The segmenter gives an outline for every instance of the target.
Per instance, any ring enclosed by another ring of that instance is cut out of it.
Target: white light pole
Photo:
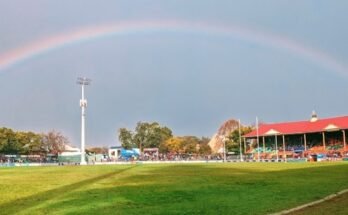
[[[87,78],[83,77],[84,78],[79,77],[77,80],[77,84],[81,85],[81,87],[82,97],[80,101],[81,113],[81,163],[79,164],[84,165],[86,165],[85,154],[85,119],[86,113],[85,115],[85,110],[87,107],[87,100],[85,99],[84,92],[84,88],[85,86],[90,84],[91,80]]]

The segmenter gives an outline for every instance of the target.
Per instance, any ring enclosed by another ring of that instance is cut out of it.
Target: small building
[[[114,161],[118,160],[121,154],[122,147],[120,146],[111,146],[108,150],[108,155],[111,160],[116,160]]]
[[[61,163],[80,163],[81,159],[81,152],[79,148],[76,148],[69,145],[65,144],[64,149],[64,151],[58,154],[58,162]]]

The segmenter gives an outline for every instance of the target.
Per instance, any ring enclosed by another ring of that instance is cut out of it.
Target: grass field
[[[332,193],[348,188],[348,162],[336,163],[243,163],[189,164],[119,165],[97,166],[24,167],[0,168],[0,214],[265,214],[279,211],[290,208],[319,199]],[[344,205],[348,202],[344,200]]]
[[[316,205],[291,213],[291,215],[322,215],[331,214],[329,215],[336,214],[348,214],[348,209],[347,205],[348,201],[348,192],[344,194],[339,196],[335,198],[329,200],[323,203]]]

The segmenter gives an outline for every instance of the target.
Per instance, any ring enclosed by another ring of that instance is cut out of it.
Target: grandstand
[[[243,136],[245,147],[245,153],[251,155],[253,159],[273,160],[276,159],[281,160],[306,158],[315,161],[320,158],[322,160],[339,160],[347,156],[348,148],[346,143],[348,126],[348,116],[336,117],[322,119],[318,119],[317,115],[313,112],[311,119],[307,121],[302,121],[275,123],[264,123],[259,125],[257,131],[256,129],[249,133]]]

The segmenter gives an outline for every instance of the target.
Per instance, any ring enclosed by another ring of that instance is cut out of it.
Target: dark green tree
[[[132,132],[128,130],[125,128],[121,128],[120,127],[119,132],[118,138],[121,143],[122,147],[126,149],[130,149],[134,147],[136,147],[136,146],[133,141],[133,137]]]
[[[0,153],[7,154],[19,154],[20,150],[21,152],[21,147],[19,142],[17,138],[16,137],[16,133],[11,129],[3,127],[4,128],[0,128]]]
[[[41,134],[37,134],[33,132],[25,132],[19,131],[21,132],[16,132],[16,137],[20,145],[20,153],[23,154],[40,154],[44,152],[43,147],[43,137]]]
[[[162,142],[163,142],[171,137],[172,137],[172,132],[169,128],[165,127],[161,127],[157,122],[150,123],[144,122],[138,122],[135,131],[133,138],[134,143],[138,146],[141,152],[143,148],[158,148]]]
[[[249,126],[242,126],[239,134],[239,129],[236,129],[231,132],[227,138],[226,143],[226,145],[227,151],[232,152],[236,153],[234,154],[239,154],[240,152],[240,135],[242,136],[252,131],[253,127]],[[242,145],[242,152],[244,148],[243,142]]]
[[[119,139],[123,147],[126,148],[138,147],[141,151],[145,148],[159,148],[161,144],[171,137],[172,137],[172,131],[167,127],[162,127],[156,122],[149,123],[147,122],[138,122],[136,127],[134,133],[122,127],[119,131]]]

